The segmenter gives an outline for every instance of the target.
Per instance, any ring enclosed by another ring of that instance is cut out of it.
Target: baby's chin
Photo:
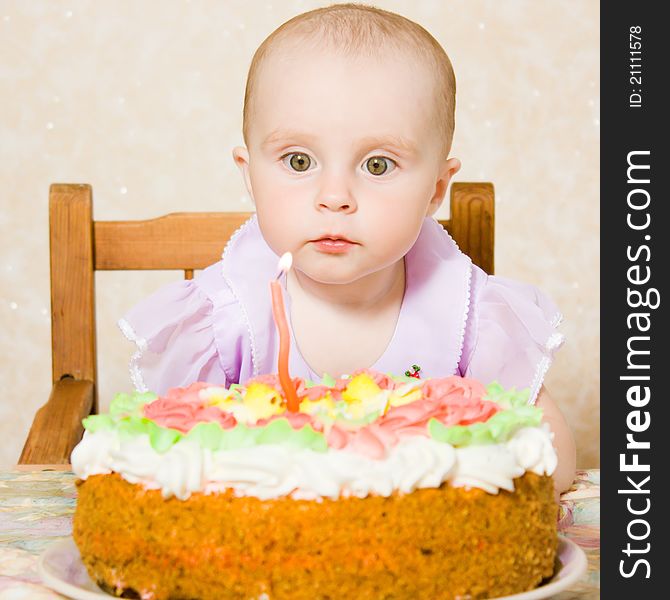
[[[332,260],[330,265],[323,264],[319,265],[308,264],[306,265],[294,264],[295,269],[300,272],[302,276],[307,277],[317,283],[325,285],[344,285],[356,282],[370,273],[352,264],[347,264],[346,260],[336,259],[338,260]]]

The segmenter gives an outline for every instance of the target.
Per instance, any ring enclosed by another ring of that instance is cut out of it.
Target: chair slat
[[[187,280],[193,276],[192,271],[204,268],[219,260],[227,239],[254,213],[172,213],[159,218],[141,221],[98,221],[94,222],[95,270],[184,270]],[[452,219],[439,221],[452,235],[461,249],[472,257],[473,261],[491,275],[493,271],[493,188],[491,184],[457,183],[452,185],[451,198]]]
[[[92,190],[90,185],[70,185],[56,184],[51,186],[49,206],[50,234],[51,313],[52,321],[52,382],[55,383],[67,375],[77,380],[96,381],[95,297],[93,263]]]
[[[66,464],[70,462],[70,454],[83,435],[82,420],[92,412],[95,399],[95,384],[90,381],[78,381],[70,378],[55,382],[48,402],[38,410],[19,459],[19,464]]]
[[[494,274],[494,189],[492,183],[467,183],[459,182],[452,184],[450,204],[451,213],[448,225],[448,230],[462,251],[469,255],[473,262],[489,274]]]
[[[95,270],[182,270],[186,271],[205,268],[219,260],[226,242],[235,231],[250,217],[252,213],[172,213],[159,218],[141,221],[96,221],[94,225],[95,253]]]

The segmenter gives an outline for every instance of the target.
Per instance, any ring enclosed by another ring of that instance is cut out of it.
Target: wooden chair
[[[225,242],[252,213],[173,213],[156,219],[141,221],[93,221],[92,186],[85,184],[52,184],[49,193],[52,342],[52,391],[48,402],[38,410],[21,454],[19,464],[67,464],[72,450],[83,435],[82,419],[97,412],[97,363],[96,359],[95,270],[184,270],[186,279],[192,278],[194,270],[201,269],[219,260]],[[446,227],[461,249],[489,274],[493,273],[494,223],[494,191],[491,183],[454,183],[451,188],[451,218],[440,223]]]

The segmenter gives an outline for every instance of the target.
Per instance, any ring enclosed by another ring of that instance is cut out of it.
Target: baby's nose
[[[354,210],[355,204],[354,200],[349,197],[345,197],[321,196],[318,202],[318,208],[338,212],[351,212]]]
[[[341,177],[332,177],[321,186],[316,199],[317,210],[326,210],[336,212],[352,212],[356,210],[357,204],[348,186]]]

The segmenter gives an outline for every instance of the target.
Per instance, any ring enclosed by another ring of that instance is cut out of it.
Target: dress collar
[[[461,355],[470,301],[471,260],[458,249],[453,240],[440,224],[432,218],[426,216],[417,240],[406,256],[406,287],[395,333],[386,351],[373,367],[377,370],[388,373],[401,374],[413,364],[421,366],[421,377],[442,377],[456,373]]]
[[[386,373],[401,375],[414,364],[421,366],[421,377],[440,377],[457,373],[462,350],[470,302],[470,284],[472,264],[469,258],[460,251],[454,241],[438,222],[426,216],[416,242],[405,258],[406,282],[405,293],[392,339],[382,355],[371,368]],[[269,282],[276,276],[279,257],[271,250],[261,235],[256,216],[254,214],[231,238],[223,253],[222,274],[240,305],[247,328],[253,366],[253,376],[276,372],[279,340],[272,316]],[[312,379],[320,379],[321,375],[314,373],[301,355],[291,327],[291,351],[289,363],[292,375]],[[287,311],[290,315],[290,298],[286,290],[286,279],[281,277]]]

